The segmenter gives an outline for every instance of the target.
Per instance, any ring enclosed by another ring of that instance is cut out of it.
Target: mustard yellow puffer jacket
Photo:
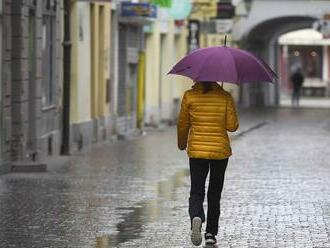
[[[234,102],[232,96],[217,83],[213,83],[210,91],[206,93],[203,93],[203,87],[202,83],[197,82],[191,90],[186,91],[183,97],[177,127],[178,149],[183,150],[187,147],[188,142],[188,147],[187,151],[190,158],[217,159],[224,159],[230,157],[232,153],[229,139],[227,131],[233,132],[236,131],[239,125]]]

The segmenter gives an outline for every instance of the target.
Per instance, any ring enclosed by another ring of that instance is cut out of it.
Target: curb
[[[47,165],[46,163],[32,162],[18,162],[14,163],[11,163],[10,168],[10,172],[15,173],[29,173],[42,172],[46,172],[47,170]]]
[[[269,121],[263,121],[261,122],[260,122],[252,126],[251,127],[241,131],[241,132],[238,133],[231,136],[232,139],[236,139],[241,137],[247,134],[263,127],[269,124]]]

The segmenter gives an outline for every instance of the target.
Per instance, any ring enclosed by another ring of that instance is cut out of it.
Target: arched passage
[[[241,38],[241,46],[246,49],[255,53],[266,60],[275,71],[278,72],[278,59],[279,49],[278,38],[283,34],[296,30],[308,28],[311,28],[316,19],[315,17],[309,16],[286,16],[282,17],[269,19],[254,26]],[[278,84],[256,84],[254,85],[246,85],[242,86],[241,94],[240,98],[243,105],[246,106],[275,106],[279,104],[280,92]]]

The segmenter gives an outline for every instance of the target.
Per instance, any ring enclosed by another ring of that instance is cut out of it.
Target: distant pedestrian
[[[292,84],[293,89],[292,94],[292,105],[300,106],[299,105],[300,95],[302,86],[304,81],[304,76],[302,72],[301,68],[299,68],[291,75],[290,79]]]
[[[216,236],[218,233],[218,225],[220,213],[220,202],[226,168],[227,168],[228,160],[232,153],[229,139],[227,131],[233,132],[236,131],[239,125],[234,101],[231,95],[215,82],[196,82],[191,90],[186,91],[183,97],[177,128],[178,147],[181,151],[187,149],[190,166],[191,188],[189,202],[189,213],[191,221],[191,239],[193,244],[197,246],[202,243],[202,238],[201,231],[202,223],[206,221],[203,205],[205,194],[205,184],[207,176],[210,170],[210,178],[207,196],[208,207],[205,240],[206,245],[212,245],[216,244]]]

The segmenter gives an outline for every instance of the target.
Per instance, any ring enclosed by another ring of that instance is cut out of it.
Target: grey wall
[[[11,49],[12,45],[11,40],[12,33],[11,26],[11,0],[4,0],[3,3],[2,35],[3,35],[2,44],[2,62],[1,60],[2,68],[2,93],[2,122],[2,136],[1,134],[2,142],[2,158],[5,162],[10,160],[10,153],[11,149],[10,145],[11,137],[11,75],[12,77],[11,68]]]
[[[11,55],[8,59],[8,67],[12,72],[12,77],[6,81],[12,86],[7,92],[10,101],[7,102],[8,106],[8,111],[11,115],[11,120],[6,127],[7,129],[11,125],[10,150],[11,160],[15,161],[20,160],[32,160],[33,154],[36,154],[35,159],[39,160],[44,158],[48,155],[54,155],[59,153],[60,139],[60,90],[62,83],[61,75],[62,65],[61,29],[62,5],[60,0],[56,0],[57,5],[56,12],[56,27],[53,33],[56,40],[55,44],[56,50],[54,54],[56,61],[53,73],[55,78],[54,97],[54,104],[50,106],[45,106],[42,102],[43,89],[46,81],[43,77],[43,65],[47,62],[42,60],[43,33],[43,14],[46,13],[45,5],[48,0],[38,0],[34,1],[26,0],[16,0],[14,1],[6,0],[9,9],[11,6],[11,24],[7,25],[12,29],[11,39],[12,39]],[[33,38],[30,31],[29,31],[33,25],[36,33]],[[36,20],[32,25],[29,18],[34,15]],[[29,47],[32,43],[35,48],[33,53]],[[50,149],[52,154],[47,154]],[[35,1],[36,5],[32,5]]]

